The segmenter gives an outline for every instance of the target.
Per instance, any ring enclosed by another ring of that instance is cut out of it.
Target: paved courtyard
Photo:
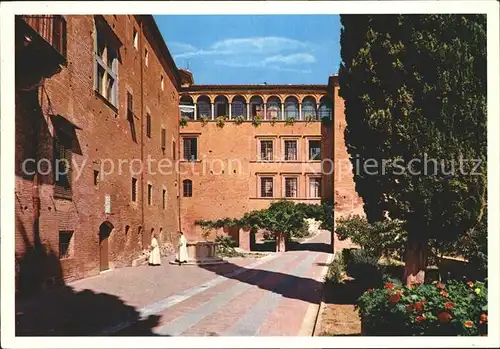
[[[16,303],[16,335],[116,335],[121,336],[140,335],[183,336],[284,336],[311,335],[322,290],[322,277],[331,254],[327,253],[330,233],[323,232],[312,239],[301,244],[296,250],[283,253],[272,253],[262,258],[230,258],[228,264],[213,266],[171,266],[165,258],[161,267],[144,266],[119,269],[69,284],[58,292],[50,292],[30,301]]]

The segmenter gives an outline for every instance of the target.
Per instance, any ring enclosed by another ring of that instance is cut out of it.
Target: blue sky
[[[327,84],[329,75],[337,73],[340,60],[340,20],[338,15],[164,15],[154,15],[155,19],[166,43],[179,68],[186,68],[189,59],[189,68],[193,73],[196,84],[259,84],[265,82],[269,84]]]

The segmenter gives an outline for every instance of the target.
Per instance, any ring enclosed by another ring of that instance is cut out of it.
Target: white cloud
[[[304,65],[315,63],[316,59],[313,54],[315,45],[305,42],[283,37],[268,36],[266,37],[230,38],[218,41],[206,48],[198,48],[190,44],[176,42],[169,44],[175,59],[198,57],[215,57],[214,64],[236,67],[247,67],[262,68],[285,71],[304,72],[309,72],[310,70],[304,69]],[[293,66],[301,66],[296,68]]]

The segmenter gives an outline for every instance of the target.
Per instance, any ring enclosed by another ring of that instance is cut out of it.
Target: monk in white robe
[[[187,240],[182,231],[181,231],[178,245],[177,261],[181,266],[183,262],[185,264],[188,260],[187,245]]]
[[[157,266],[161,265],[161,260],[160,247],[157,238],[157,234],[153,232],[152,237],[150,252],[148,263],[153,266]]]

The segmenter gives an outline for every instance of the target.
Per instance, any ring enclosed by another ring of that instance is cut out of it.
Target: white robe
[[[178,249],[177,260],[180,262],[187,262],[188,258],[187,247],[187,240],[184,235],[181,235],[180,240],[179,238]]]
[[[149,264],[156,265],[161,265],[161,259],[160,250],[158,242],[156,238],[152,238],[151,245],[151,251],[149,257],[149,261],[148,259]]]

